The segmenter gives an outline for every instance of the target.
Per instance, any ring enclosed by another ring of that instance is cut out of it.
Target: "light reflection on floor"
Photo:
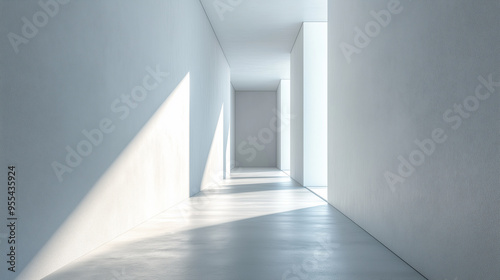
[[[126,233],[49,276],[43,279],[56,280],[78,279],[127,280],[131,279],[209,280],[301,279],[298,275],[294,276],[293,267],[300,268],[301,277],[318,280],[343,279],[371,280],[375,279],[420,280],[424,278],[342,214],[310,191],[289,178],[286,174],[276,169],[235,169],[230,178],[215,188],[204,191]]]

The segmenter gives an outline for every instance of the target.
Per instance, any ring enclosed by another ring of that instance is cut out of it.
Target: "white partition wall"
[[[361,226],[404,260],[429,279],[500,279],[500,180],[499,176],[500,158],[499,140],[500,100],[500,38],[498,28],[500,22],[498,1],[434,1],[336,0],[329,3],[329,202]]]
[[[279,126],[277,132],[278,143],[277,156],[278,163],[277,167],[284,171],[290,171],[290,123],[291,119],[290,110],[290,80],[281,80],[277,93],[278,100],[277,101],[278,110],[277,111]]]
[[[14,166],[18,177],[16,199],[18,216],[15,273],[7,270],[6,254],[9,245],[4,238],[5,226],[0,231],[0,251],[3,255],[0,279],[39,279],[196,193],[203,187],[212,187],[221,176],[229,131],[226,112],[231,111],[229,66],[200,1],[124,0],[90,1],[81,0],[59,1],[0,1],[0,107],[0,151],[1,181],[7,183],[7,166]],[[7,188],[0,193],[3,209],[7,202]],[[7,206],[0,216],[6,221]]]
[[[235,130],[236,126],[235,119],[235,99],[236,95],[234,87],[230,85],[231,92],[229,97],[230,101],[229,102],[230,106],[229,113],[229,132],[227,136],[227,140],[225,161],[225,178],[229,178],[232,169],[235,168],[236,164],[235,151],[236,151],[235,146]]]
[[[305,186],[326,186],[327,182],[327,22],[304,22],[291,53],[291,83],[290,87],[291,93],[290,101],[291,111],[291,144],[290,172],[293,179]]]

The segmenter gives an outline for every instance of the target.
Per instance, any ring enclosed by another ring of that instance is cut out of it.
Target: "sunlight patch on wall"
[[[208,157],[206,162],[201,186],[201,190],[212,188],[214,188],[221,185],[223,178],[223,168],[224,154],[223,139],[224,109],[224,105],[222,105],[217,123]]]
[[[66,265],[68,260],[73,260],[94,249],[91,244],[103,244],[183,200],[189,197],[189,131],[190,75],[189,72],[179,84],[106,171],[74,211],[21,273],[17,279],[34,279],[36,275],[46,275],[56,269],[50,264]],[[86,240],[76,245],[75,251],[75,240]],[[57,260],[58,256],[65,256],[64,259]],[[95,234],[96,231],[103,234]]]

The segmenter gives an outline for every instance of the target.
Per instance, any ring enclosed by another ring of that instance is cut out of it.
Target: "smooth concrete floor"
[[[228,180],[216,188],[204,191],[115,239],[45,278],[51,280],[85,279],[100,280],[164,279],[173,280],[264,280],[268,279],[285,280],[309,279],[314,280],[356,280],[425,279],[414,270],[363,230],[320,198],[291,180],[286,174],[276,169],[235,169]]]

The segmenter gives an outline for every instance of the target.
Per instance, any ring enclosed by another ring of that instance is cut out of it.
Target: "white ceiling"
[[[327,21],[327,0],[200,0],[206,12],[229,62],[231,69],[231,81],[237,91],[275,91],[281,79],[289,79],[290,53],[302,23],[306,21]],[[221,12],[224,4],[233,9]],[[216,5],[220,8],[217,11]]]

